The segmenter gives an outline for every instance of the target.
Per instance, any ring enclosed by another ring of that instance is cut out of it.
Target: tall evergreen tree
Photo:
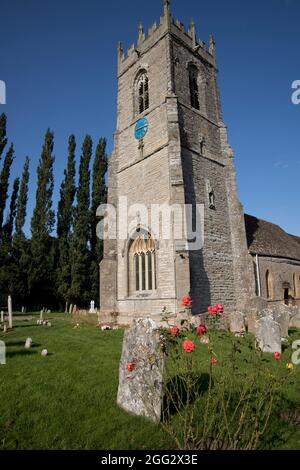
[[[37,177],[36,204],[31,222],[31,230],[32,234],[31,245],[31,257],[32,257],[29,275],[29,285],[30,293],[36,304],[40,306],[46,305],[48,306],[53,305],[53,293],[54,289],[53,282],[55,277],[53,272],[54,268],[53,263],[54,258],[52,253],[53,245],[53,241],[51,234],[54,224],[54,213],[52,209],[52,199],[54,183],[53,171],[54,157],[53,155],[54,137],[53,133],[48,129],[46,133],[42,152],[37,171]]]
[[[98,306],[99,304],[99,264],[103,256],[103,241],[98,239],[96,232],[96,228],[98,221],[96,216],[96,212],[99,205],[106,203],[107,199],[107,189],[105,181],[105,177],[107,170],[106,139],[101,137],[97,145],[93,168],[92,191],[91,218],[91,296]]]
[[[70,299],[71,277],[70,248],[70,240],[74,211],[73,205],[76,192],[75,176],[76,172],[75,165],[75,157],[76,143],[75,136],[71,135],[69,139],[67,168],[64,172],[64,178],[61,185],[60,192],[60,199],[58,204],[57,223],[57,229],[59,256],[57,279],[57,289],[60,299],[64,301],[66,310]]]
[[[15,259],[13,251],[12,237],[14,222],[16,211],[16,205],[18,196],[19,184],[19,178],[16,178],[14,182],[10,205],[10,208],[6,223],[3,225],[0,246],[0,295],[3,303],[9,294],[14,294],[16,285],[15,284],[15,273],[17,272],[18,264],[18,260]]]
[[[17,209],[18,191],[19,193],[20,179],[18,178],[17,177],[14,181],[13,185],[13,189],[11,197],[9,214],[6,222],[3,226],[3,235],[6,240],[11,244],[12,240],[14,224]]]
[[[72,276],[70,294],[72,301],[78,305],[87,305],[90,299],[90,253],[89,249],[90,231],[90,172],[89,168],[92,154],[92,140],[90,136],[86,136],[83,144],[79,172],[79,182],[77,196],[77,205],[75,214],[74,231],[72,238],[72,242],[71,253],[72,259],[71,278]]]
[[[1,161],[1,156],[5,147],[7,143],[6,132],[6,116],[3,112],[0,116],[0,159]]]
[[[15,222],[16,238],[20,237],[24,238],[23,229],[24,223],[25,225],[28,196],[29,169],[29,163],[30,161],[27,156],[24,164],[21,183],[19,195],[17,204],[16,223]]]
[[[13,161],[14,155],[14,151],[13,144],[11,144],[9,149],[6,154],[3,164],[3,167],[0,176],[0,234],[2,231],[2,227],[5,208],[8,195],[9,180],[11,167]]]
[[[26,217],[28,194],[29,170],[29,157],[26,157],[23,169],[19,194],[17,204],[15,224],[15,235],[13,241],[13,252],[14,262],[16,267],[13,278],[14,280],[14,303],[20,305],[26,305],[28,301],[28,275],[31,263],[31,259],[30,240],[27,240],[23,232],[23,228],[25,223]]]

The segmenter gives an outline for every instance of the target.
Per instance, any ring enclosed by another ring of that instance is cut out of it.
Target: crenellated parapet
[[[215,46],[215,41],[212,35],[208,47],[204,41],[197,39],[195,23],[193,19],[191,21],[188,29],[186,29],[184,24],[171,16],[170,7],[170,0],[163,0],[164,9],[159,24],[153,23],[149,28],[147,33],[145,33],[142,23],[140,21],[138,28],[138,36],[137,43],[131,45],[125,52],[123,49],[122,43],[119,43],[118,50],[118,73],[121,74],[131,66],[161,38],[168,33],[184,44],[195,53],[211,64],[212,66],[216,67]]]

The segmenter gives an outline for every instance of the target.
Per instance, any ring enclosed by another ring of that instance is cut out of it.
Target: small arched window
[[[266,272],[266,285],[267,299],[271,299],[270,300],[274,298],[274,289],[273,278],[272,274],[268,269]]]
[[[200,110],[199,97],[198,73],[198,70],[196,66],[192,65],[189,68],[189,82],[190,94],[191,106],[195,109]]]
[[[129,277],[130,293],[146,291],[151,291],[156,289],[156,271],[155,248],[155,242],[147,232],[143,231],[132,243],[129,250]]]
[[[142,72],[139,76],[137,82],[137,87],[136,91],[137,99],[137,105],[138,113],[140,114],[147,110],[149,107],[149,81],[148,76],[146,72]]]

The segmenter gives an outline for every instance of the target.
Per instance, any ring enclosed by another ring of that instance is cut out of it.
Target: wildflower
[[[281,358],[281,353],[279,352],[275,352],[274,355],[275,360],[279,361]]]
[[[211,315],[215,315],[219,312],[218,311],[216,306],[212,306],[208,307],[208,313]]]
[[[217,357],[213,356],[211,359],[211,364],[214,365],[218,364],[218,360]]]
[[[224,305],[222,304],[218,304],[214,307],[217,309],[217,313],[222,314],[224,313]]]
[[[294,367],[293,363],[287,363],[286,366],[287,369],[292,370]]]
[[[176,326],[174,326],[170,328],[170,334],[175,337],[179,336],[180,332],[180,329]]]
[[[185,295],[182,299],[182,305],[185,307],[190,307],[192,304],[192,300],[190,296],[188,294],[186,297]]]
[[[132,363],[128,363],[127,365],[127,369],[129,372],[133,372],[135,370],[136,366],[136,364],[131,362]]]
[[[196,331],[198,335],[202,335],[207,333],[207,329],[205,325],[202,324],[198,326],[196,330]]]
[[[194,351],[195,349],[195,343],[193,341],[189,340],[185,340],[183,343],[183,348],[185,352],[190,353]]]

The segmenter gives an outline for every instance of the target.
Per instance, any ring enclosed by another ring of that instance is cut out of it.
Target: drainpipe
[[[258,296],[261,297],[261,282],[260,275],[259,262],[259,258],[257,253],[256,256],[256,265],[257,275],[258,291]]]

